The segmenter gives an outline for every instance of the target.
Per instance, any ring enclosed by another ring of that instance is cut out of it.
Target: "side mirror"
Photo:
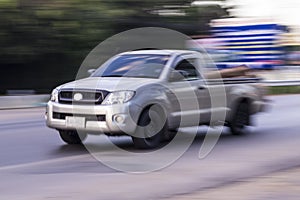
[[[90,69],[86,72],[90,75],[91,75],[97,70],[95,69]]]
[[[179,71],[175,70],[171,72],[169,80],[171,82],[175,82],[184,80],[184,75]]]

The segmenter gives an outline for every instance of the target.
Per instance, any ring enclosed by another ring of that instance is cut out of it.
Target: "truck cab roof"
[[[189,50],[173,50],[165,49],[163,50],[140,50],[130,51],[119,54],[120,55],[132,55],[145,54],[152,55],[150,54],[157,55],[188,55],[195,54],[195,51]]]

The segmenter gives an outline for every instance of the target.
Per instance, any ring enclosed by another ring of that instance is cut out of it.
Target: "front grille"
[[[109,92],[102,90],[81,90],[75,89],[77,90],[68,89],[64,89],[59,92],[59,103],[68,104],[101,104]]]
[[[63,113],[53,112],[53,119],[56,119],[65,120],[67,116],[74,116],[83,117],[88,121],[106,121],[106,116],[104,115],[91,115],[79,114]]]

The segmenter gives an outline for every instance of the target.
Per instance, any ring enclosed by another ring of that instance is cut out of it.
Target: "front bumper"
[[[136,128],[136,123],[141,112],[141,109],[138,105],[128,102],[124,104],[117,105],[76,105],[62,104],[54,102],[49,101],[47,105],[46,113],[45,117],[47,126],[51,128],[66,130],[75,130],[89,132],[91,132],[117,134],[123,133],[128,134],[133,134]],[[84,125],[80,126],[80,127],[75,124],[73,125],[68,124],[66,118],[58,118],[54,116],[60,114],[63,116],[80,116],[85,118]],[[104,116],[100,121],[96,119],[98,115]],[[95,116],[93,120],[90,119],[90,117],[84,117],[86,116]]]

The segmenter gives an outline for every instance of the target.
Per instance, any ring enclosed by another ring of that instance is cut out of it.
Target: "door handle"
[[[204,86],[200,86],[199,85],[198,90],[205,90],[207,88]]]

